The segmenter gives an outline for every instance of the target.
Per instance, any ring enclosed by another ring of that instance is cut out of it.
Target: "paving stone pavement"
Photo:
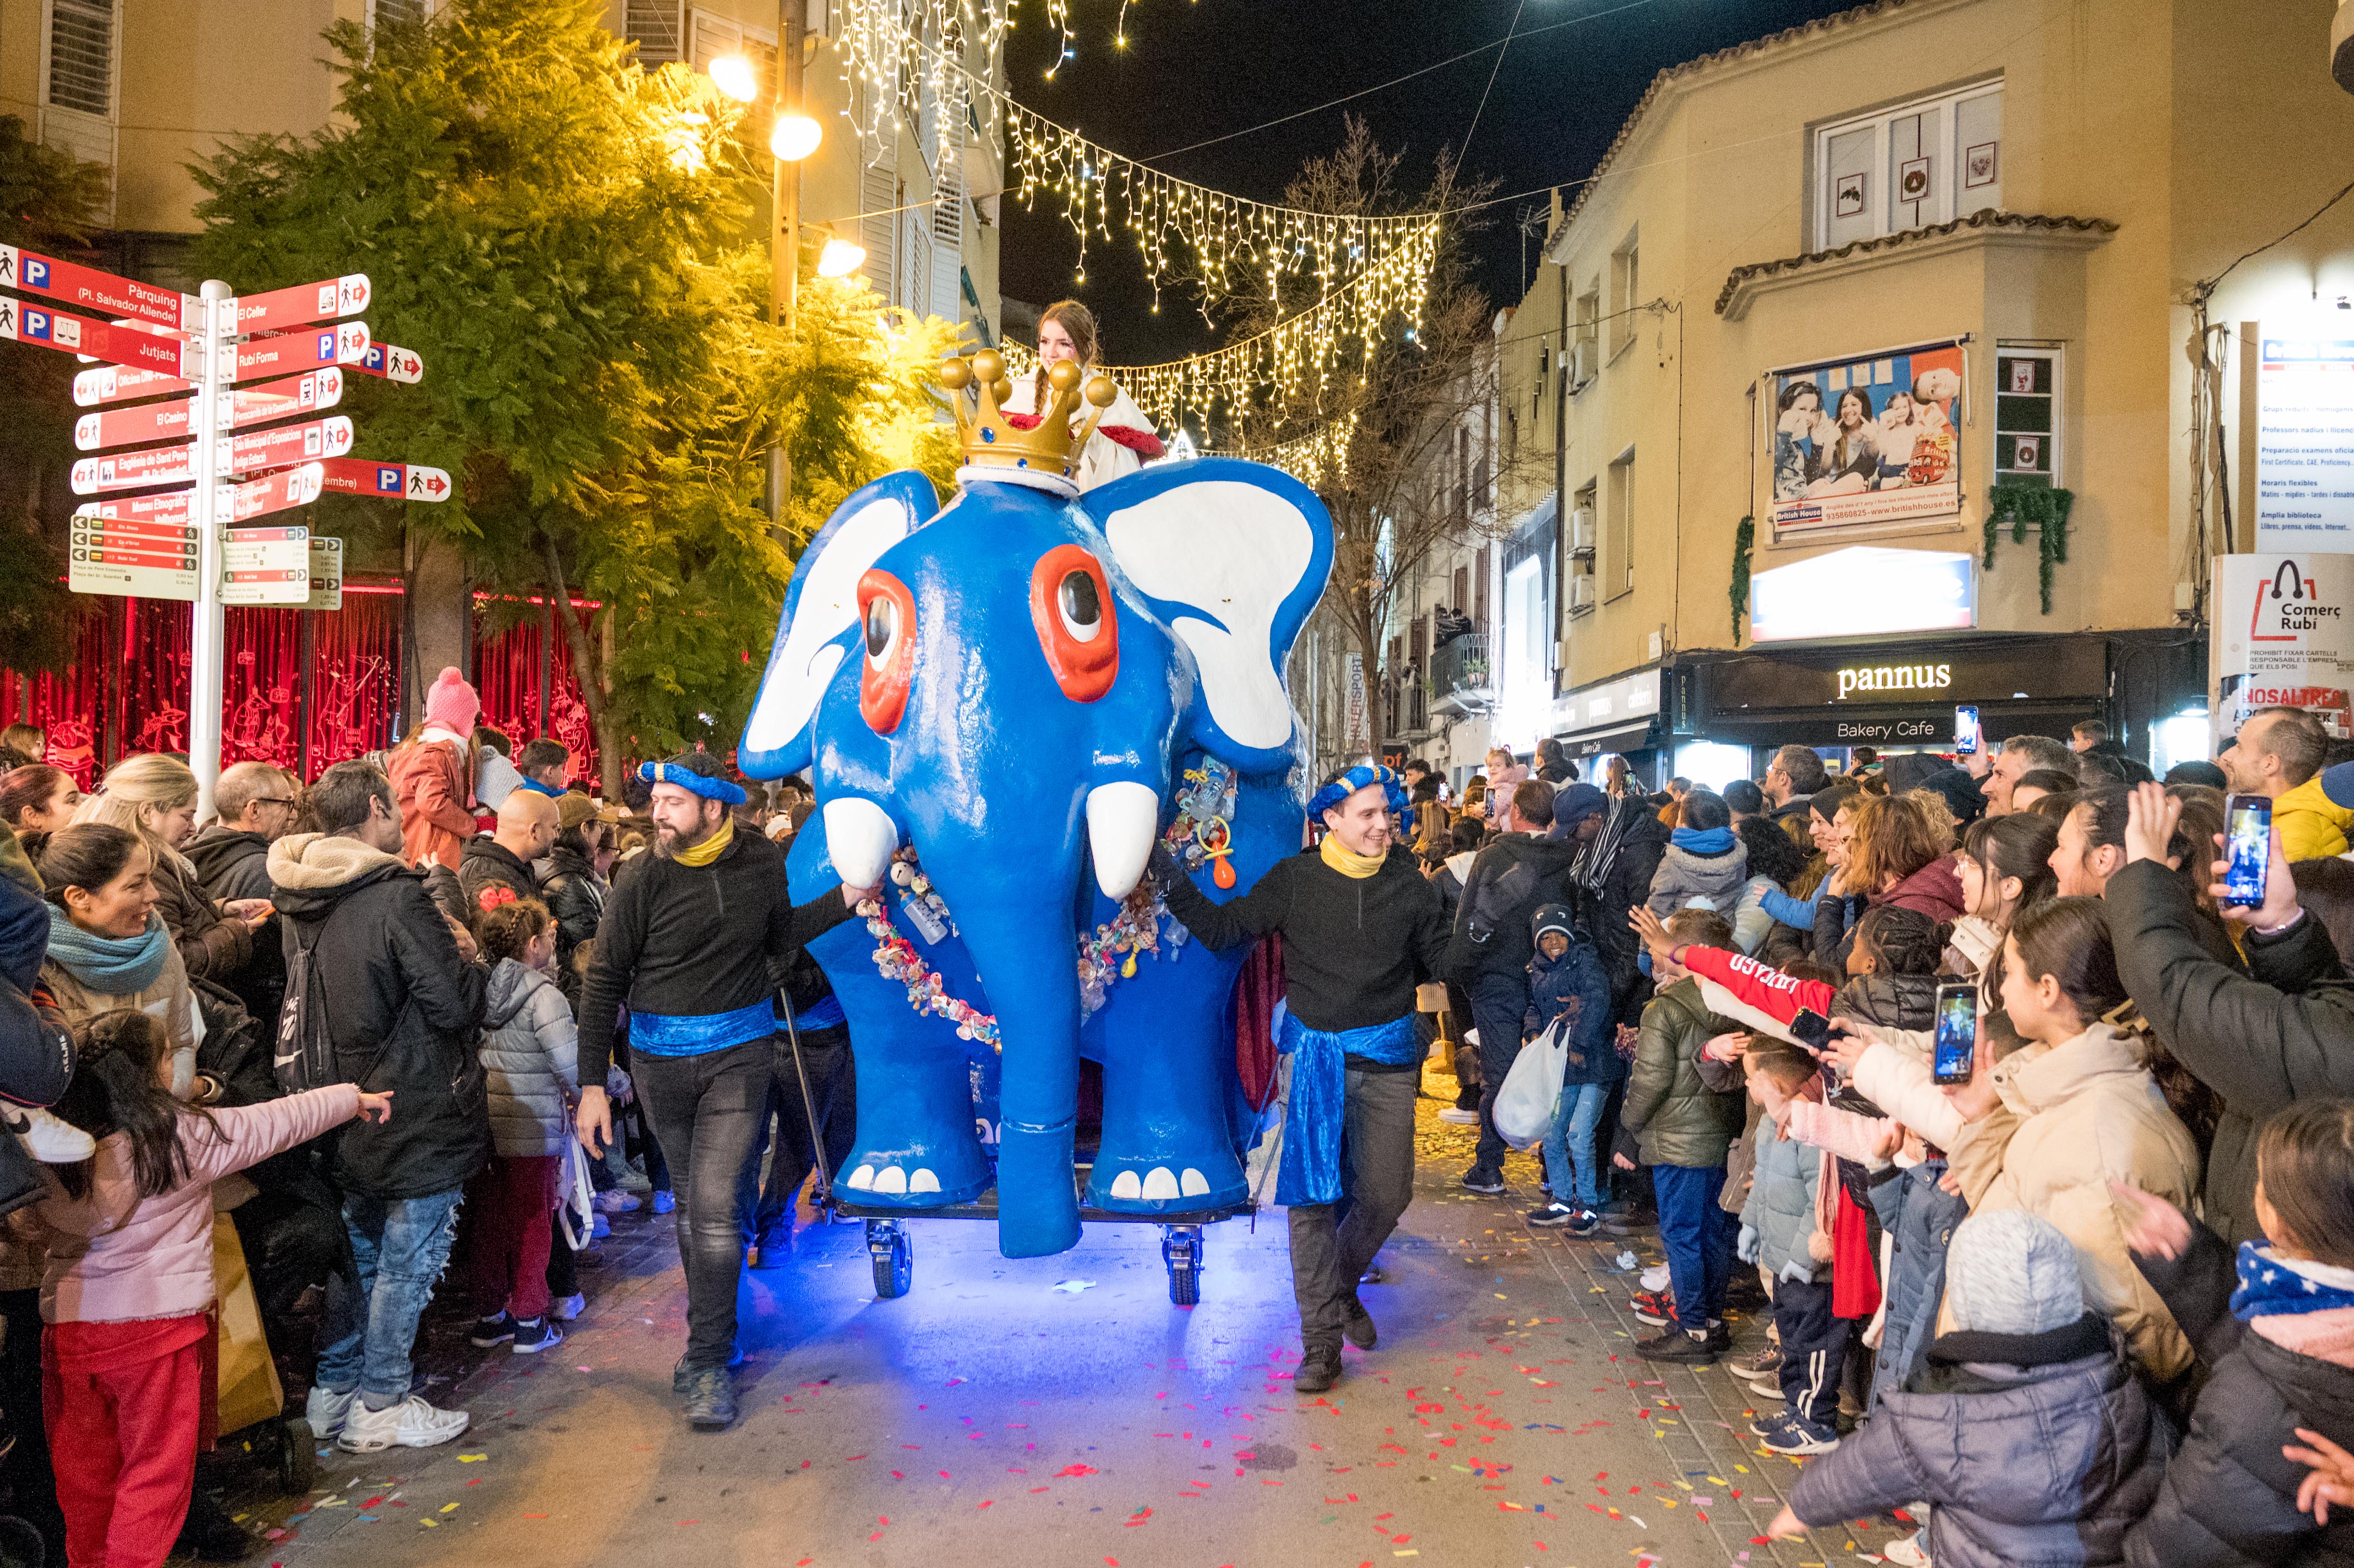
[[[310,1497],[274,1497],[257,1475],[231,1506],[271,1538],[254,1561],[281,1568],[706,1563],[943,1568],[969,1560],[1090,1568],[1553,1564],[1563,1568],[1825,1568],[1877,1553],[1904,1526],[1885,1519],[1772,1546],[1759,1541],[1797,1462],[1762,1452],[1745,1432],[1752,1398],[1723,1369],[1656,1368],[1635,1358],[1626,1252],[1656,1262],[1655,1237],[1572,1239],[1523,1223],[1539,1198],[1535,1160],[1514,1156],[1506,1195],[1482,1198],[1454,1185],[1471,1156],[1472,1130],[1437,1121],[1438,1098],[1422,1102],[1416,1198],[1364,1295],[1383,1336],[1373,1352],[1346,1351],[1346,1376],[1324,1396],[1290,1391],[1299,1350],[1280,1210],[1211,1228],[1200,1307],[1171,1307],[1153,1226],[1090,1226],[1080,1246],[1055,1259],[1004,1260],[984,1224],[918,1221],[910,1294],[878,1301],[859,1226],[807,1225],[787,1266],[743,1276],[742,1420],[724,1435],[688,1431],[668,1384],[684,1337],[684,1286],[670,1218],[622,1215],[583,1278],[589,1307],[565,1346],[537,1357],[472,1351],[454,1309],[429,1319],[427,1396],[472,1412],[472,1430],[447,1446],[358,1457],[330,1449]],[[1735,1322],[1741,1354],[1762,1343],[1762,1323]]]

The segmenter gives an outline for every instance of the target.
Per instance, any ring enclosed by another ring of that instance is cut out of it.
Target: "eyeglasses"
[[[282,806],[290,808],[295,807],[299,802],[292,798],[268,797],[256,797],[249,803]]]

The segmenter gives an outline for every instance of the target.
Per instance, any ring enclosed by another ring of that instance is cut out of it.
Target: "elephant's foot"
[[[1110,1211],[1140,1213],[1186,1212],[1225,1206],[1243,1202],[1248,1186],[1241,1167],[1229,1154],[1222,1159],[1204,1158],[1197,1163],[1149,1163],[1099,1157],[1089,1181],[1087,1198],[1091,1205]]]
[[[975,1149],[969,1159],[959,1159],[960,1150],[939,1150],[917,1154],[867,1150],[854,1154],[836,1181],[846,1200],[856,1204],[890,1207],[933,1208],[968,1202],[980,1196],[989,1186],[990,1172]]]

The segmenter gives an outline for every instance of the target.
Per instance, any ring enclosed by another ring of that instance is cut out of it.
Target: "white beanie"
[[[2077,1255],[2070,1240],[2051,1223],[2025,1211],[2007,1210],[1971,1215],[1953,1231],[1946,1259],[1945,1298],[1957,1330],[2009,1335],[2033,1335],[2070,1327],[2086,1311]]]

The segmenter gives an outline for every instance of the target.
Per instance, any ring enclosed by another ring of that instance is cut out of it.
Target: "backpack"
[[[290,922],[292,939],[273,1065],[278,1085],[288,1094],[295,1094],[345,1081],[337,1065],[334,1042],[328,1033],[321,969],[313,950],[334,910],[326,916],[307,932],[302,924]]]

